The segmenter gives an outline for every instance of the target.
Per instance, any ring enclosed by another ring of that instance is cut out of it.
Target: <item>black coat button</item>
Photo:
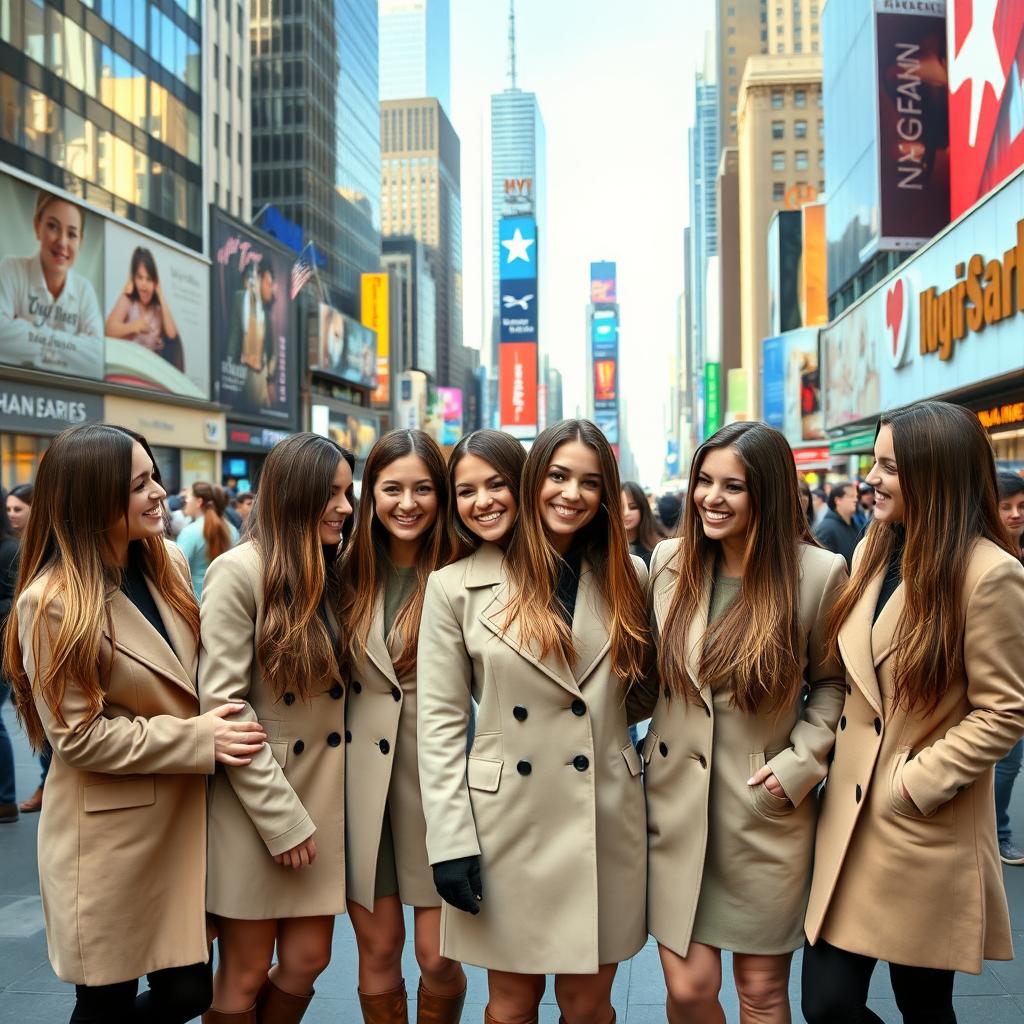
[[[579,698],[575,698],[571,704],[570,709],[574,715],[578,717],[583,716],[586,712],[586,706],[583,700]]]
[[[842,715],[839,724],[840,730],[845,730],[847,723],[846,715]]]
[[[659,743],[659,751],[663,757],[667,757],[668,751],[668,745],[663,741]]]
[[[873,724],[876,734],[880,735],[882,730],[882,723],[880,717],[875,717]]]
[[[517,721],[522,722],[526,720],[528,716],[527,708],[521,705],[516,705],[513,709],[513,716]]]
[[[332,699],[340,699],[343,695],[343,688],[341,684],[335,683],[328,692]]]
[[[398,686],[392,686],[391,693],[392,697],[395,702],[401,701],[402,697],[402,692]]]
[[[707,768],[707,761],[704,755],[698,755],[698,762],[702,768]]]
[[[523,776],[528,776],[532,771],[532,766],[530,762],[525,760],[521,760],[516,764],[516,769],[519,774]]]
[[[580,754],[575,756],[572,763],[574,768],[579,772],[585,772],[589,766],[589,759],[584,755]]]
[[[294,704],[295,699],[295,695],[290,692],[286,692],[283,696],[283,701],[286,706],[290,706]]]
[[[362,683],[358,681],[354,681],[350,684],[352,689],[356,694],[361,693],[362,687]]]
[[[378,745],[381,753],[385,755],[389,753],[390,749],[390,745],[386,738],[382,738],[379,742]]]
[[[293,746],[293,752],[297,755],[301,754],[304,750],[304,742],[300,739],[301,740],[296,740]]]
[[[862,788],[858,783],[855,788],[855,799],[858,804],[861,801],[863,793]]]
[[[350,730],[346,730],[345,737],[346,743],[350,743],[352,740],[352,734]]]
[[[341,743],[341,738],[340,734],[336,732],[333,732],[328,735],[327,740],[328,745],[332,747],[338,747]]]

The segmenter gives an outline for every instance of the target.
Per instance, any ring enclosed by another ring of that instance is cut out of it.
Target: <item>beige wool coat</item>
[[[427,858],[426,834],[417,758],[417,673],[412,671],[399,678],[393,667],[401,653],[400,641],[393,640],[390,649],[384,636],[384,603],[382,592],[377,600],[365,652],[352,666],[347,720],[350,737],[346,783],[348,897],[368,910],[373,910],[377,860],[386,806],[389,814],[401,903],[416,907],[437,907],[441,903]]]
[[[287,690],[279,700],[263,677],[255,653],[255,642],[264,621],[263,560],[251,542],[244,542],[212,561],[205,579],[201,607],[200,698],[204,712],[233,700],[246,705],[233,719],[260,722],[268,734],[267,744],[245,766],[219,765],[209,791],[209,866],[207,888],[208,909],[211,913],[235,919],[258,920],[340,914],[345,912],[344,791],[345,768],[345,685],[337,666],[329,677],[312,681],[309,700]],[[296,869],[279,865],[272,859],[312,836],[316,839],[317,857],[309,867]]]
[[[100,651],[99,671],[105,693],[100,714],[91,718],[83,691],[69,684],[61,707],[67,724],[62,726],[38,695],[35,704],[54,753],[38,830],[38,867],[49,957],[57,976],[66,982],[96,986],[136,979],[152,971],[207,961],[209,955],[205,914],[206,778],[215,769],[213,724],[200,719],[196,682],[197,644],[186,624],[151,584],[150,589],[174,650],[122,592],[114,593]],[[37,659],[30,634],[46,585],[45,575],[27,587],[17,602],[16,615],[26,672],[34,685],[50,661],[47,627],[55,637],[64,613],[60,601],[50,601],[42,619]],[[179,550],[167,544],[169,557],[190,586],[188,568]]]
[[[499,548],[486,543],[475,553],[432,574],[427,589],[418,651],[420,764],[430,863],[471,855],[481,856],[483,899],[477,916],[443,905],[441,946],[444,956],[489,968],[527,974],[596,973],[600,965],[630,959],[645,943],[645,817],[639,756],[628,738],[624,682],[611,669],[607,609],[586,562],[580,577],[573,627],[577,660],[571,667],[558,651],[540,659],[538,650],[521,647],[515,622],[501,632],[510,592]],[[470,695],[478,702],[475,739],[467,759],[465,749]],[[638,558],[632,560],[645,586],[646,570]]]
[[[699,705],[648,684],[631,695],[631,715],[646,690],[640,713],[654,713],[643,747],[648,826],[648,927],[658,942],[682,956],[687,956],[702,885],[709,839],[728,865],[729,908],[721,908],[732,919],[743,917],[745,934],[731,943],[734,952],[769,954],[789,952],[803,943],[803,919],[809,887],[817,812],[815,788],[825,775],[843,700],[842,667],[824,654],[825,619],[848,576],[843,556],[801,543],[798,607],[803,688],[779,714],[748,714],[729,706],[730,728],[716,730],[723,705],[698,678],[711,594],[707,587],[687,634],[687,670],[699,697]],[[658,643],[678,581],[677,557],[681,541],[674,539],[659,543],[652,557],[650,595],[655,636]],[[750,788],[746,780],[768,762],[789,799],[773,796],[763,784]]]
[[[979,974],[983,959],[1009,960],[1013,954],[994,820],[993,769],[1024,731],[1024,569],[1017,560],[988,540],[978,540],[970,559],[961,598],[966,615],[963,643],[964,670],[953,676],[936,709],[910,711],[892,705],[896,628],[904,603],[904,584],[897,589],[872,625],[883,573],[869,585],[841,628],[838,641],[846,669],[846,698],[818,826],[813,883],[806,918],[806,936],[814,944],[820,937],[840,948],[895,963]],[[902,797],[901,782],[912,800]]]

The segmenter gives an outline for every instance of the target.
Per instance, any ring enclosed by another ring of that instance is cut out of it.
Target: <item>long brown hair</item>
[[[354,468],[354,455],[332,440],[313,433],[297,433],[276,444],[267,457],[261,472],[259,490],[249,520],[248,536],[263,561],[264,622],[256,641],[256,654],[261,671],[279,700],[287,690],[297,690],[303,699],[308,698],[314,683],[328,677],[338,660],[338,649],[318,611],[325,600],[339,618],[343,591],[340,556],[327,558],[319,534],[319,525],[331,495],[335,476],[342,459]],[[353,525],[351,516],[343,527],[341,548],[345,547]]]
[[[514,499],[518,510],[520,499],[520,483],[526,453],[521,443],[505,432],[484,428],[465,435],[456,445],[448,458],[447,475],[450,499],[449,530],[450,561],[458,560],[476,550],[481,545],[481,539],[466,526],[458,512],[455,483],[457,466],[466,455],[474,455],[490,465],[498,475],[502,477]]]
[[[41,576],[46,580],[29,630],[31,658],[36,667],[34,680],[27,675],[17,623],[8,628],[4,642],[4,672],[13,685],[15,708],[33,747],[40,749],[46,737],[32,695],[36,690],[59,723],[67,725],[62,706],[68,686],[79,687],[86,697],[91,718],[103,709],[105,680],[101,676],[101,649],[104,626],[112,632],[109,604],[121,581],[121,570],[109,565],[111,553],[104,539],[117,520],[127,520],[134,443],[139,442],[153,461],[155,482],[160,483],[159,471],[149,445],[141,435],[117,426],[92,424],[69,428],[52,440],[40,463],[33,494],[33,512],[24,531],[14,602]],[[162,536],[130,541],[129,556],[153,582],[169,605],[179,614],[197,639],[199,631],[199,610],[190,585],[170,560]],[[50,649],[45,671],[39,673],[43,629]]]
[[[197,481],[191,485],[191,492],[200,501],[203,517],[203,535],[207,553],[207,558],[211,562],[230,548],[232,543],[231,533],[224,518],[227,505],[227,495],[222,487],[203,481]]]
[[[904,509],[905,540],[900,566],[904,586],[904,604],[896,628],[892,695],[896,706],[934,708],[943,697],[950,680],[963,671],[963,633],[966,619],[962,595],[969,559],[978,538],[987,539],[1015,555],[999,514],[996,472],[991,444],[976,415],[959,406],[937,401],[925,401],[882,414],[875,436],[886,425],[891,431]],[[874,518],[868,529],[857,568],[836,602],[829,619],[829,650],[838,655],[838,631],[873,579],[887,568],[898,540],[895,525]]]
[[[701,601],[705,600],[720,553],[720,544],[707,538],[693,500],[705,457],[712,451],[729,447],[744,466],[750,503],[750,518],[745,543],[740,596],[717,622],[708,626],[704,638],[699,671],[701,686],[730,686],[734,705],[745,713],[778,711],[790,702],[801,683],[800,630],[798,598],[800,564],[799,543],[816,544],[811,536],[800,497],[792,451],[781,432],[760,422],[740,422],[724,426],[698,448],[693,457],[676,562],[678,579],[661,633],[658,658],[659,676],[678,694],[697,704],[701,699],[689,680],[686,667],[687,635]]]
[[[636,534],[636,542],[650,551],[663,539],[647,498],[639,484],[633,481],[621,481],[621,493],[626,495],[628,500],[637,505],[640,516]]]
[[[643,591],[630,559],[621,509],[619,474],[614,454],[603,433],[588,419],[567,419],[546,429],[536,439],[525,461],[522,479],[519,524],[509,547],[506,563],[512,594],[506,611],[505,628],[517,621],[522,644],[537,643],[543,656],[558,648],[571,666],[575,659],[572,631],[555,607],[560,558],[551,544],[544,528],[540,494],[544,479],[557,449],[564,443],[577,441],[593,450],[597,455],[601,479],[601,503],[596,515],[573,539],[581,545],[601,594],[611,611],[610,632],[612,665],[616,675],[630,683],[642,676],[648,667],[651,645]]]
[[[365,651],[377,601],[386,584],[389,563],[389,534],[377,516],[373,492],[377,481],[385,469],[399,458],[414,455],[424,461],[437,496],[437,515],[431,526],[421,535],[416,562],[417,583],[396,616],[392,631],[401,639],[402,651],[393,668],[399,677],[415,669],[420,621],[427,578],[431,572],[445,564],[448,552],[447,527],[449,494],[443,453],[434,440],[422,430],[393,430],[377,440],[370,452],[364,468],[361,498],[352,548],[346,559],[347,583],[344,619],[348,633],[349,650],[353,658],[362,656]]]

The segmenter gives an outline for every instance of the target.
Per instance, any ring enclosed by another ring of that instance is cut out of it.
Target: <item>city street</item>
[[[29,815],[12,825],[0,826],[0,861],[4,868],[0,883],[0,1024],[58,1024],[68,1018],[74,1001],[71,988],[56,979],[48,962],[35,863],[36,815]],[[960,1024],[1020,1024],[1024,1021],[1024,882],[1024,867],[1004,869],[1018,958],[1012,963],[988,964],[980,977],[958,975],[955,1004]],[[313,1024],[347,1024],[361,1020],[356,996],[355,941],[346,918],[338,920],[332,963],[319,982],[317,994],[304,1020]],[[621,965],[612,994],[621,1024],[659,1024],[664,1021],[664,989],[656,946],[652,940],[631,962]],[[17,729],[9,704],[2,709],[14,742],[19,795],[23,799],[33,789],[38,769],[21,732]],[[463,1017],[466,1024],[480,1024],[486,999],[486,980],[483,970],[469,968],[469,994]],[[870,1007],[889,1024],[898,1024],[900,1017],[891,996],[885,969],[876,970]],[[1017,786],[1011,811],[1017,836],[1024,836],[1024,783]],[[557,1024],[558,1014],[550,983],[540,1015],[541,1024]],[[418,977],[411,941],[406,946],[405,975],[413,997]],[[724,987],[723,1002],[729,1022],[739,1021],[735,991],[729,982]],[[799,953],[794,964],[791,989],[795,1021],[804,1021],[799,1012]],[[415,1006],[410,1007],[410,1018],[415,1021]]]

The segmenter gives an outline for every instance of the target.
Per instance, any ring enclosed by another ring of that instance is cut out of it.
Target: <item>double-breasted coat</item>
[[[122,592],[114,592],[100,650],[99,675],[103,689],[103,708],[92,718],[82,689],[68,684],[61,709],[67,725],[60,724],[37,692],[35,704],[54,753],[38,830],[38,870],[50,961],[58,977],[69,983],[99,986],[135,979],[155,970],[204,962],[209,956],[205,918],[206,778],[216,767],[213,723],[200,717],[196,683],[197,643],[186,624],[150,583],[149,587],[174,650]],[[16,615],[26,672],[34,687],[50,661],[49,635],[56,636],[64,614],[61,600],[51,600],[42,614],[38,650],[33,646],[32,629],[48,581],[45,574],[32,583],[17,600]],[[189,586],[188,569],[181,554],[168,544],[168,555]]]
[[[478,916],[443,905],[441,952],[459,961],[514,973],[596,973],[600,965],[630,959],[645,943],[646,870],[644,860],[645,817],[639,757],[629,738],[624,700],[627,684],[611,669],[608,611],[587,563],[581,572],[573,622],[576,663],[571,667],[559,651],[540,658],[537,649],[521,646],[515,621],[502,631],[510,591],[499,548],[486,543],[475,553],[432,574],[427,587],[418,651],[420,764],[430,863],[480,854],[483,896]],[[475,738],[467,759],[465,747],[470,694],[478,703]],[[645,586],[646,570],[638,558],[632,560]]]
[[[348,823],[348,897],[363,907],[373,910],[378,854],[386,806],[390,821],[400,902],[415,907],[435,907],[441,905],[427,857],[426,832],[417,759],[417,672],[411,671],[399,678],[393,667],[401,653],[400,639],[393,637],[390,648],[384,636],[384,599],[379,593],[364,653],[354,660],[351,670],[350,696],[347,713],[348,733],[346,800]]]
[[[873,624],[883,573],[872,580],[840,629],[839,645],[846,668],[846,697],[818,825],[814,873],[806,919],[806,935],[813,944],[820,938],[840,948],[898,964],[980,973],[983,959],[1011,960],[1013,952],[994,821],[993,767],[1024,731],[1024,570],[1018,560],[988,540],[978,540],[969,560],[962,596],[966,617],[963,641],[963,670],[953,675],[936,708],[908,710],[892,704],[897,625],[904,605],[905,583],[896,589]],[[910,795],[910,803],[902,796],[901,783]]]
[[[345,773],[345,686],[336,661],[329,677],[309,681],[310,695],[306,701],[293,689],[278,698],[264,678],[254,648],[264,620],[263,560],[252,542],[244,542],[212,561],[205,579],[201,608],[200,697],[204,712],[233,700],[246,705],[233,720],[261,722],[269,737],[265,746],[244,766],[219,765],[211,784],[209,799],[209,833],[208,908],[211,913],[235,919],[253,920],[341,914],[345,909],[344,777]],[[298,845],[314,835],[318,854],[311,865],[298,870],[279,865],[272,858]],[[337,623],[329,610],[330,627],[337,633]]]

